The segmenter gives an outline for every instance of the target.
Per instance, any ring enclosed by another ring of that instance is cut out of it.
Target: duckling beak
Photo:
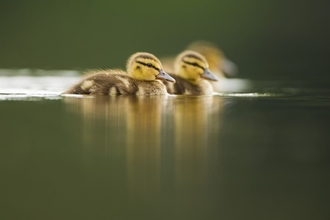
[[[204,72],[201,76],[202,78],[213,81],[218,81],[216,77],[207,69],[206,68]]]
[[[175,79],[173,78],[168,74],[164,71],[162,70],[160,70],[158,75],[156,75],[156,78],[159,79],[164,80],[175,83]]]

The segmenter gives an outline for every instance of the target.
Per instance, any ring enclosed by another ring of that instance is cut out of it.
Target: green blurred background
[[[153,53],[160,57],[178,54],[191,42],[195,40],[208,40],[216,43],[224,50],[226,55],[240,67],[240,78],[258,79],[303,80],[330,80],[330,31],[329,27],[330,15],[329,10],[330,2],[325,0],[253,0],[249,1],[215,0],[192,1],[180,0],[154,1],[150,0],[130,1],[109,1],[104,0],[84,1],[71,0],[73,1],[1,0],[0,5],[0,68],[78,69],[124,67],[128,56],[137,51],[145,51]]]

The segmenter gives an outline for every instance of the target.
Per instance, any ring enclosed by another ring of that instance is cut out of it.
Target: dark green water
[[[330,113],[330,101],[328,94],[311,92],[300,95],[296,93],[271,95],[264,93],[225,93],[220,95],[193,97],[90,97],[62,97],[55,95],[58,89],[46,95],[28,95],[24,93],[9,94],[6,89],[1,93],[0,110],[0,175],[0,193],[1,219],[195,219],[328,219],[330,215]]]

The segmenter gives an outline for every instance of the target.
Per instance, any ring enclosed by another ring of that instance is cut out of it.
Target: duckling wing
[[[80,94],[103,95],[114,95],[135,94],[137,90],[135,83],[134,85],[134,80],[126,74],[118,73],[101,72],[97,72],[86,76],[83,80],[78,83],[64,93],[65,94]]]
[[[119,74],[110,74],[108,75],[101,75],[96,78],[94,78],[94,86],[90,88],[90,94],[95,95],[131,95],[135,94],[139,90],[134,82],[134,79],[127,75]]]

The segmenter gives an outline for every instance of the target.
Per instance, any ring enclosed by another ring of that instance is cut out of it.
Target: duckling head
[[[191,50],[195,51],[203,55],[207,61],[209,65],[209,68],[212,72],[217,73],[220,75],[232,76],[236,76],[238,72],[238,68],[235,63],[234,63],[226,58],[222,50],[215,44],[211,42],[205,41],[196,41],[192,43],[186,47],[190,50]]]
[[[187,50],[178,55],[174,64],[174,69],[177,75],[181,76],[180,77],[193,82],[198,80],[202,78],[213,81],[217,81],[216,77],[210,72],[209,68],[208,63],[204,57],[200,54],[196,52],[188,50]]]
[[[220,70],[223,64],[222,64],[225,57],[222,51],[213,43],[205,41],[198,41],[191,43],[188,47],[188,49],[198,52],[204,56],[208,62],[209,65],[211,70]]]
[[[152,54],[144,52],[139,52],[132,55],[131,56],[128,60],[126,68],[127,68],[127,73],[137,80],[153,81],[157,79],[164,80],[164,81],[175,82],[175,79],[173,78],[169,75],[163,70],[162,65],[158,58]]]

